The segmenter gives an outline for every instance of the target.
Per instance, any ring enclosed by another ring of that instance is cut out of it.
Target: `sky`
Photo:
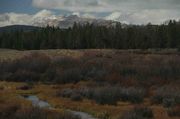
[[[153,24],[161,24],[167,20],[172,19],[179,20],[180,16],[180,0],[0,0],[0,26],[13,25],[15,24],[32,25],[37,22],[48,19],[55,19],[61,17],[59,16],[75,14],[81,17],[92,18],[99,18],[107,20],[113,20],[129,24],[146,24],[150,22]]]

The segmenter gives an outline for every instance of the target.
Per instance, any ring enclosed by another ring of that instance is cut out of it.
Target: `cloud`
[[[0,22],[5,22],[3,21],[9,20],[9,16],[5,14],[4,14],[0,16]]]
[[[104,18],[107,20],[110,20],[119,21],[121,17],[122,13],[120,12],[114,12]]]
[[[34,16],[33,14],[33,18],[46,18],[51,17],[55,14],[49,10],[43,10],[39,12],[37,12]]]
[[[133,12],[113,12],[108,15],[105,17],[103,18],[107,20],[112,20],[119,21],[123,23],[132,24],[146,24],[150,22],[154,24],[161,24],[168,20],[172,19],[179,20],[180,13],[178,11],[174,10],[155,9],[151,10],[145,10]]]
[[[78,12],[73,12],[72,15],[76,15],[76,16],[80,17],[80,13]]]
[[[125,20],[129,22],[129,23],[136,24],[146,24],[150,22],[154,24],[159,24],[163,23],[168,20],[172,19],[179,20],[180,13],[178,11],[172,10],[159,9],[161,10],[154,9],[156,10],[144,10],[142,11],[129,14],[126,15],[126,17],[123,17],[124,19]]]
[[[53,12],[49,10],[43,9],[45,10],[42,10],[34,14],[27,14],[15,13],[11,12],[13,13],[8,13],[0,14],[0,27],[4,26],[13,25],[26,25],[41,26],[43,26],[41,27],[49,25],[52,26],[57,26],[59,22],[60,21],[64,20],[64,18],[65,16],[61,15],[57,15]],[[97,18],[93,15],[88,13],[83,13],[75,12],[71,14],[69,14],[66,16],[72,15],[77,15],[78,17],[87,18]]]
[[[9,13],[5,13],[5,14],[0,15],[0,26],[12,25],[15,24],[22,24],[26,25],[30,23],[30,20],[28,19],[31,19],[30,15],[24,14]]]
[[[67,14],[70,15],[77,15],[78,17],[95,19],[98,18],[109,20],[119,21],[123,23],[132,24],[146,24],[150,22],[154,24],[160,24],[170,19],[174,19],[178,20],[180,15],[180,13],[174,10],[159,10],[155,9],[157,10],[147,10],[132,12],[120,12],[116,11],[108,14],[108,15],[104,17],[100,17],[96,14],[90,13],[86,13],[74,12],[71,14]],[[40,26],[53,25],[57,25],[59,21],[63,20],[64,17],[61,15],[57,15],[51,11],[49,10],[42,10],[34,14],[28,14],[12,13],[8,13],[0,14],[0,26],[15,25],[27,25]]]
[[[150,22],[154,24],[158,24],[162,23],[167,20],[172,19],[177,19],[177,21],[180,17],[180,0],[32,0],[32,4],[34,7],[41,8],[42,10],[34,14],[29,14],[13,13],[8,13],[0,14],[0,26],[12,25],[16,24],[27,25],[36,25],[34,26],[42,25],[53,24],[53,22],[57,22],[57,20],[61,20],[62,15],[58,15],[52,12],[55,9],[61,11],[61,10],[66,11],[69,15],[73,14],[84,18],[100,18],[108,20],[112,20],[119,21],[124,23],[137,24],[146,24]],[[45,10],[48,9],[50,10]]]
[[[95,16],[99,18],[103,16],[101,14],[107,13],[106,17],[103,18],[109,20],[114,20],[127,23],[138,24],[145,24],[149,22],[151,22],[155,24],[158,24],[163,22],[169,19],[178,19],[180,16],[180,0],[32,0],[33,7],[34,6],[38,8],[53,9],[63,10],[72,12],[77,13],[84,14],[84,16],[90,17],[91,15],[92,19]],[[100,16],[94,15],[98,13],[98,14]]]
[[[47,20],[52,19],[57,19],[58,16],[57,16],[52,12],[48,10],[42,10],[38,12],[37,13],[32,15],[28,14],[14,13],[8,13],[0,14],[0,26],[15,25],[34,25],[36,26],[42,24],[42,25],[45,24],[47,25],[47,23],[45,23]]]
[[[80,17],[85,18],[96,19],[100,18],[99,17],[90,13],[85,13],[80,15],[82,16]]]
[[[71,14],[69,15],[75,15],[82,18],[87,18],[94,19],[98,19],[98,17],[93,14],[89,13],[82,13],[78,12],[74,12]]]
[[[180,10],[180,1],[178,0],[33,0],[33,6],[40,8],[56,9],[65,10],[73,12],[106,12],[123,11],[130,11],[148,9],[173,9]]]
[[[50,0],[52,1],[48,0],[33,0],[33,3],[32,1],[33,6],[37,7],[38,8],[53,9],[57,9],[69,11],[74,12],[90,12],[96,10],[94,9],[98,9],[98,11],[104,10],[103,7],[105,7],[100,4],[102,3],[97,0]]]

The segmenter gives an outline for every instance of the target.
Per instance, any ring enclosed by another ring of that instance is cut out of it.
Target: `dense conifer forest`
[[[65,29],[50,27],[43,28],[30,31],[19,30],[4,32],[0,32],[0,48],[8,48],[22,50],[27,50],[50,49],[90,49],[97,48],[102,49],[100,48],[119,49],[137,49],[160,48],[180,48],[180,22],[175,21],[171,20],[165,24],[157,25],[148,24],[146,25],[129,25],[125,26],[120,23],[117,23],[116,26],[112,27],[99,26],[91,24],[81,25],[75,22],[72,28]]]

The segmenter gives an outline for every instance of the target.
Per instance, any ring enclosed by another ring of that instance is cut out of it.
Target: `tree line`
[[[144,25],[129,25],[125,26],[118,22],[115,26],[109,27],[103,26],[99,26],[87,23],[86,25],[81,25],[75,22],[73,28],[63,29],[48,26],[45,28],[38,29],[30,31],[19,30],[15,31],[7,32],[0,32],[0,48],[6,48],[22,50],[27,50],[50,49],[88,49],[97,48],[101,49],[102,48],[125,49],[137,49],[160,48],[180,48],[180,23],[174,20],[170,20],[167,24],[155,25],[150,24]]]

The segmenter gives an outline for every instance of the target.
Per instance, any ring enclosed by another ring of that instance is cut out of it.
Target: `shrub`
[[[0,108],[1,106],[0,111],[0,118],[3,119],[11,119],[18,110],[19,110],[20,106],[21,105],[15,104],[6,104],[6,106],[3,102],[3,104],[0,104]]]
[[[124,114],[123,115],[120,119],[150,119],[154,117],[153,114],[152,110],[150,108],[144,107],[135,107],[134,109]]]
[[[18,63],[19,67],[20,68],[25,70],[34,71],[32,72],[37,72],[41,73],[46,71],[46,70],[49,66],[51,62],[49,57],[44,54],[34,53],[33,53],[29,55],[24,57],[23,58],[16,61],[14,62],[17,63]]]
[[[138,70],[132,67],[126,67],[128,66],[124,67],[121,69],[120,70],[120,74],[124,76],[134,76],[138,73],[137,72],[136,70]]]
[[[56,82],[59,83],[76,83],[82,79],[81,70],[78,68],[73,68],[65,70],[57,75],[59,76],[57,77],[56,78]]]
[[[145,92],[143,89],[135,88],[127,88],[115,87],[110,86],[106,87],[90,88],[85,87],[87,88],[73,89],[65,89],[61,91],[58,95],[59,96],[70,98],[74,97],[78,98],[82,97],[97,101],[96,102],[96,103],[104,105],[104,104],[115,105],[116,105],[118,101],[122,100],[123,101],[129,101],[133,103],[138,103],[142,102],[145,95],[144,96]]]
[[[82,99],[81,95],[77,93],[73,93],[70,98],[72,99],[70,100],[77,101],[82,101]]]
[[[103,119],[110,119],[110,114],[109,116],[108,112],[105,112],[98,114],[98,118]]]
[[[105,63],[103,60],[104,59],[98,60],[99,59],[94,59],[89,61],[88,61],[83,64],[82,69],[82,74],[84,79],[92,79],[96,81],[102,81],[104,77],[108,72],[106,68],[105,67],[106,64]]]
[[[56,119],[62,119],[60,118],[65,119],[80,119],[82,118],[77,115],[74,115],[68,112],[66,112],[60,115],[63,115],[59,118]]]
[[[109,87],[105,88],[107,87],[103,88],[97,89],[94,90],[93,99],[96,100],[97,103],[104,104],[116,104],[118,100],[119,102],[120,100],[125,101],[129,101],[133,103],[138,103],[142,102],[144,97],[144,92],[145,94],[144,90],[136,88],[129,88],[113,87]]]
[[[94,99],[97,103],[101,104],[105,104],[116,105],[118,100],[119,100],[118,95],[117,89],[116,91],[113,87],[112,89],[110,88],[98,88],[94,90],[93,97],[93,101]]]
[[[121,88],[119,91],[119,95],[121,100],[124,101],[129,101],[133,103],[139,103],[143,101],[145,94],[145,90],[143,89],[131,87],[132,88]]]
[[[39,108],[35,107],[32,108],[27,108],[21,109],[16,112],[14,116],[15,116],[15,119],[43,119],[47,118],[48,114],[45,112],[46,111]]]
[[[7,77],[9,78],[5,80],[10,81],[15,81],[26,82],[30,82],[35,81],[36,82],[40,80],[40,74],[39,74],[35,72],[28,71],[24,70],[19,70],[17,71],[12,75],[9,77]]]
[[[109,59],[102,57],[96,57],[94,54],[93,56],[81,57],[81,59],[64,56],[50,58],[44,54],[37,53],[33,53],[19,59],[3,61],[0,62],[0,80],[8,80],[12,79],[14,81],[18,80],[19,81],[23,81],[29,75],[34,75],[38,76],[38,80],[33,76],[33,81],[45,81],[55,83],[59,82],[60,83],[72,83],[80,81],[78,80],[90,79],[97,82],[104,82],[106,81],[114,83],[120,82],[118,83],[124,84],[122,83],[128,84],[128,80],[134,80],[134,82],[130,82],[131,86],[134,85],[138,85],[138,83],[144,84],[148,86],[152,86],[154,84],[158,84],[160,85],[174,79],[179,79],[180,69],[180,57],[177,55],[172,55],[170,58],[165,55],[146,55],[148,56],[132,54],[130,55],[125,53],[121,54],[115,54],[115,58]],[[21,72],[24,76],[18,76]],[[157,78],[159,80],[153,80]],[[142,80],[135,80],[140,79]]]
[[[162,103],[164,107],[165,107],[169,108],[175,106],[176,103],[174,98],[164,98]]]
[[[3,86],[0,86],[0,91],[5,89],[4,88]]]
[[[75,116],[71,114],[66,112],[62,113],[61,113],[54,111],[42,109],[35,107],[31,108],[28,108],[22,109],[17,112],[14,117],[16,118],[14,119],[81,119],[77,116]]]
[[[97,103],[103,104],[109,104],[110,102],[108,103],[107,101],[108,101],[110,97],[107,95],[107,97],[106,97],[105,93],[100,92],[101,91],[98,89],[92,90],[89,89],[88,92],[86,90],[85,92],[81,90],[75,89],[65,89],[61,91],[59,95],[58,93],[59,96],[70,98],[73,100],[73,98],[79,98],[83,97],[95,100]],[[113,101],[113,103],[116,103],[116,101]],[[104,99],[105,97],[107,99]],[[105,90],[100,90],[103,91]],[[95,91],[96,90],[96,94]],[[106,103],[104,102],[106,101]],[[103,97],[104,95],[104,98]]]
[[[49,67],[50,63],[50,58],[47,56],[43,54],[35,53],[30,53],[32,54],[23,57],[19,59],[14,60],[7,63],[6,69],[8,69],[5,71],[10,72],[12,72],[13,73],[17,71],[18,70],[23,70],[35,72],[41,73],[45,71],[47,71],[45,70]]]
[[[68,98],[71,97],[74,92],[74,91],[75,90],[71,89],[67,88],[69,89],[63,89],[59,94],[58,92],[57,96],[68,97]]]
[[[54,83],[56,79],[57,76],[58,78],[58,76],[56,68],[52,67],[50,68],[49,68],[45,71],[47,72],[44,72],[41,76],[41,81],[43,82],[47,82]]]
[[[180,46],[179,44],[177,51],[180,52]]]
[[[79,66],[80,62],[80,61],[71,57],[56,57],[52,59],[52,61],[54,65],[63,69],[67,69]]]
[[[21,106],[17,104],[9,105],[8,104],[4,105],[0,104],[1,108],[0,109],[0,119],[80,119],[80,117],[73,115],[70,113],[65,112],[63,113],[57,112],[54,110],[51,111],[51,110],[42,109],[37,107],[21,107]]]
[[[167,111],[169,116],[172,117],[180,117],[180,106],[179,106],[172,108],[168,109],[168,111]]]
[[[163,86],[165,87],[158,88],[156,89],[154,95],[151,100],[152,102],[153,103],[158,104],[162,104],[166,107],[170,107],[176,105],[176,104],[180,104],[180,92],[179,88],[174,87],[170,86]]]
[[[6,61],[1,61],[0,64],[0,73],[3,74],[1,73],[11,72],[15,72],[17,70],[18,66],[18,65],[13,62],[15,61],[8,60]]]
[[[13,75],[13,73],[6,72],[1,75],[0,76],[0,80],[7,80],[8,82],[9,78],[10,80]]]
[[[43,54],[36,53],[32,53],[32,54],[26,56],[22,58],[11,61],[4,62],[0,62],[0,72],[0,78],[1,80],[12,81],[19,81],[32,82],[36,82],[41,81],[41,82],[60,83],[75,83],[81,80],[82,80],[81,69],[80,67],[77,67],[79,63],[79,60],[67,57],[51,59],[47,56]]]
[[[0,68],[4,68],[2,69],[0,69],[0,71],[1,77],[0,75],[1,80],[12,81],[39,81],[40,79],[41,74],[45,72],[49,66],[50,66],[51,62],[49,57],[43,54],[36,53],[32,53],[32,54],[25,56],[22,58],[14,60],[5,61],[0,63]]]

